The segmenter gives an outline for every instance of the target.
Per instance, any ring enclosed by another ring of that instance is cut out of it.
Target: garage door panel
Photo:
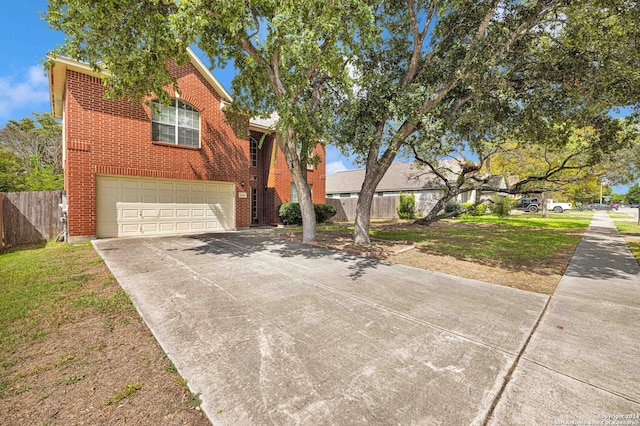
[[[156,190],[158,186],[156,182],[147,181],[143,181],[141,185],[141,188],[145,190]]]
[[[130,218],[137,219],[139,216],[139,210],[137,209],[120,209],[122,219],[132,219]]]
[[[144,208],[140,210],[141,212],[141,216],[143,219],[154,218],[158,218],[159,216],[159,211],[156,209],[146,209]]]
[[[98,176],[97,182],[98,196],[97,228],[98,237],[175,234],[205,231],[231,230],[235,228],[234,209],[234,187],[233,183],[217,182],[203,182],[171,181],[159,179],[105,176]]]
[[[189,231],[190,229],[190,223],[188,222],[176,222],[176,230],[179,231]]]
[[[158,232],[159,230],[159,224],[155,223],[143,223],[140,225],[140,229],[143,234],[153,234]]]
[[[160,231],[167,233],[174,232],[176,228],[175,227],[175,223],[171,222],[166,222],[164,223],[160,223]]]
[[[139,225],[134,223],[128,224],[125,223],[119,226],[124,234],[131,234],[136,235],[139,231]]]
[[[102,182],[102,187],[104,188],[115,189],[119,188],[119,184],[117,179],[114,179],[104,178]]]

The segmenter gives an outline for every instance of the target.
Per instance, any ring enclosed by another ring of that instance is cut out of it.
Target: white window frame
[[[152,137],[153,141],[187,147],[197,148],[201,148],[201,120],[200,111],[192,105],[179,99],[173,98],[169,106],[162,105],[158,100],[154,100],[152,104]],[[195,145],[184,143],[185,137],[181,135],[181,129],[197,132],[197,146]],[[173,134],[174,141],[166,140],[162,140],[160,128],[158,128],[156,137],[156,126],[160,126],[173,127],[174,136]],[[185,117],[180,114],[180,110],[195,113],[196,117]],[[195,121],[197,118],[197,127],[188,124],[188,120]],[[170,111],[172,107],[175,111]]]
[[[253,167],[257,167],[258,146],[258,141],[252,136],[250,136],[250,156],[251,166]]]

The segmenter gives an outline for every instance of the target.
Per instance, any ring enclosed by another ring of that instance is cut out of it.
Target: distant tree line
[[[17,121],[9,120],[0,130],[0,192],[35,191],[54,190],[63,189],[62,150],[62,131],[61,124],[48,113],[32,113],[33,117],[26,117]]]

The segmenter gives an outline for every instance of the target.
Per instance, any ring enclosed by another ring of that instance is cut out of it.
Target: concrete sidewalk
[[[598,211],[580,243],[568,268],[517,366],[496,407],[490,424],[501,425],[530,424],[619,424],[640,425],[640,267],[607,214]]]

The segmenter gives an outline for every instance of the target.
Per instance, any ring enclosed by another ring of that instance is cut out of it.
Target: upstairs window
[[[170,105],[166,106],[156,100],[152,103],[152,140],[166,143],[199,148],[200,146],[200,114],[197,109],[183,101],[172,99]]]
[[[251,166],[253,167],[257,167],[258,142],[255,138],[251,137],[250,137],[250,154]]]

